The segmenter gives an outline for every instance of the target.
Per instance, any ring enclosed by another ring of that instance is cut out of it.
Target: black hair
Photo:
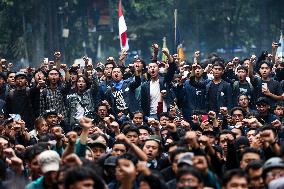
[[[138,127],[138,129],[142,129],[146,130],[149,134],[149,135],[153,135],[153,132],[151,128],[145,125],[141,125],[143,126]]]
[[[258,154],[261,158],[261,154],[259,150],[251,147],[248,147],[244,148],[244,149],[241,154],[240,157],[240,161],[242,159],[245,154],[249,153],[253,153]]]
[[[241,70],[245,70],[247,74],[248,72],[248,68],[242,65],[237,67],[237,71]]]
[[[197,178],[199,182],[203,183],[202,174],[196,169],[192,167],[185,166],[183,167],[179,169],[178,169],[176,177],[178,183],[179,181],[180,180],[182,176],[190,174],[191,175]]]
[[[240,64],[243,65],[245,61],[250,60],[249,58],[244,58],[241,62]]]
[[[230,112],[231,116],[232,116],[235,111],[237,110],[241,111],[244,117],[246,116],[246,113],[242,107],[236,107],[232,108]]]
[[[263,64],[267,64],[267,65],[270,69],[271,71],[273,66],[270,62],[269,62],[262,60],[264,61],[260,61],[259,64],[259,70]]]
[[[108,146],[109,140],[107,136],[103,133],[96,133],[94,134],[93,134],[89,137],[93,140],[95,140],[101,136],[105,139],[106,143],[107,147]]]
[[[273,107],[273,110],[275,110],[278,106],[283,107],[284,106],[283,102],[276,102]]]
[[[267,124],[260,128],[260,131],[271,130],[273,131],[275,137],[276,135],[277,137],[277,132],[275,128],[275,127],[270,124]]]
[[[122,133],[126,135],[127,133],[132,132],[136,132],[139,137],[139,135],[140,133],[138,128],[134,126],[130,125],[132,126],[127,127],[122,130]]]
[[[246,96],[250,103],[250,99],[248,95],[244,93],[240,93],[237,97],[237,101],[239,102],[239,98],[242,96]]]
[[[137,156],[134,155],[129,153],[127,153],[122,155],[121,155],[117,157],[116,161],[116,165],[117,165],[119,160],[122,159],[126,159],[132,161],[132,162],[135,166],[138,162],[138,160]]]
[[[57,71],[59,75],[60,78],[61,76],[61,75],[60,71],[56,68],[53,68],[47,71],[47,77],[51,71]]]
[[[231,134],[234,138],[235,140],[236,138],[235,132],[234,134],[231,130],[224,129],[226,130],[221,131],[219,134],[219,139],[221,135],[226,134]]]
[[[25,152],[24,157],[28,162],[30,162],[38,155],[42,152],[45,151],[45,148],[41,147],[43,146],[38,145],[34,145],[32,146],[27,148]]]
[[[107,61],[109,62],[106,62],[104,66],[106,67],[106,66],[110,64],[113,65],[113,68],[117,67],[115,63],[116,62],[111,61]]]
[[[164,116],[165,117],[169,118],[169,114],[167,112],[163,112],[159,114],[159,119]]]
[[[183,153],[185,153],[189,151],[185,148],[183,147],[179,147],[173,151],[169,153],[170,157],[170,160],[172,164],[173,162],[175,157],[180,154]]]
[[[48,76],[51,71],[57,71],[59,75],[59,78],[61,78],[62,75],[61,74],[59,70],[55,68],[51,68],[53,69],[48,70],[46,75],[47,75],[46,83],[49,87],[50,83],[50,80],[49,82]],[[61,83],[61,80],[60,79],[56,82],[59,84]]]
[[[83,78],[86,83],[86,90],[90,88],[91,84],[90,79],[88,77],[84,76],[78,76],[76,81],[76,85],[77,83],[80,78]],[[76,87],[77,87],[78,86],[76,86]]]
[[[143,149],[146,143],[146,142],[151,141],[153,141],[157,143],[158,145],[158,153],[159,151],[158,156],[159,158],[164,149],[163,146],[162,141],[157,140],[153,139],[146,139],[142,146],[142,150]]]
[[[223,71],[225,68],[224,62],[225,63],[223,59],[219,58],[216,58],[213,62],[212,69],[214,66],[218,66],[222,67]]]
[[[7,77],[8,79],[9,75],[13,73],[15,74],[17,73],[13,71],[9,71],[8,73],[7,71]]]
[[[133,119],[135,114],[141,113],[143,117],[144,115],[144,113],[143,112],[138,110],[138,111],[131,112],[129,115],[131,120]]]
[[[246,134],[250,131],[254,130],[256,133],[255,135],[258,134],[259,130],[256,128],[248,128],[246,132]]]
[[[240,169],[232,169],[226,172],[225,173],[223,176],[222,182],[222,186],[226,187],[226,186],[234,176],[240,177],[244,177],[247,181],[248,180],[244,171]]]
[[[117,144],[121,144],[125,146],[126,147],[126,151],[128,151],[129,147],[130,146],[126,145],[128,144],[122,141],[115,141],[112,146],[112,147]]]
[[[254,161],[250,161],[247,165],[246,169],[245,170],[248,175],[250,169],[255,170],[262,168],[263,164],[264,164],[263,160],[252,160]]]
[[[46,78],[47,76],[46,72],[45,72],[39,68],[40,69],[37,69],[33,74],[33,76],[34,78],[36,74],[41,72]]]
[[[160,174],[158,173],[153,172],[153,173],[149,174],[151,175],[146,175],[142,174],[140,180],[140,182],[143,181],[147,183],[149,184],[147,185],[149,185],[151,189],[163,189],[168,188],[167,185],[164,180],[160,178]]]
[[[76,182],[85,180],[90,179],[92,179],[94,182],[94,188],[99,189],[103,189],[105,188],[105,184],[103,181],[103,179],[98,176],[95,171],[87,167],[81,166],[82,167],[77,167],[69,169],[66,173],[64,181],[64,187],[65,189],[69,189],[71,185],[76,183]]]

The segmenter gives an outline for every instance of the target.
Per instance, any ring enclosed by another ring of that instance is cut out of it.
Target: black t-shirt
[[[216,84],[213,81],[209,88],[208,95],[209,105],[208,109],[216,112],[220,111],[218,109],[217,100],[218,90],[220,83]]]
[[[283,92],[281,86],[279,82],[273,79],[271,79],[268,81],[264,81],[260,78],[259,77],[255,77],[251,82],[254,88],[255,94],[255,99],[258,99],[260,97],[267,97],[270,101],[270,105],[274,105],[277,101],[270,97],[263,94],[262,91],[262,87],[263,83],[266,83],[269,90],[272,94],[279,96],[281,96]]]

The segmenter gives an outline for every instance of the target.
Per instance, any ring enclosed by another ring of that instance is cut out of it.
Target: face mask
[[[159,68],[159,73],[163,73],[161,74],[166,73],[166,69],[164,67],[160,67],[162,68]]]

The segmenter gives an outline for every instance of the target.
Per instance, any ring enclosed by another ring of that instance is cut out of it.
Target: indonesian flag
[[[119,2],[118,17],[119,15],[119,28],[120,44],[122,50],[123,48],[127,51],[129,48],[127,36],[126,31],[127,31],[127,27],[125,21],[122,10],[122,7],[121,0]]]

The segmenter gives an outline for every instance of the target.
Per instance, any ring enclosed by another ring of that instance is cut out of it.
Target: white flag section
[[[284,37],[282,33],[281,31],[281,33],[279,43],[282,45],[277,48],[276,56],[279,57],[283,57],[284,55],[284,41],[283,37]]]
[[[123,15],[122,8],[121,0],[119,2],[118,17],[119,15],[119,28],[120,44],[122,50],[123,48],[127,51],[129,48],[127,34],[126,35],[127,28],[125,20]]]

